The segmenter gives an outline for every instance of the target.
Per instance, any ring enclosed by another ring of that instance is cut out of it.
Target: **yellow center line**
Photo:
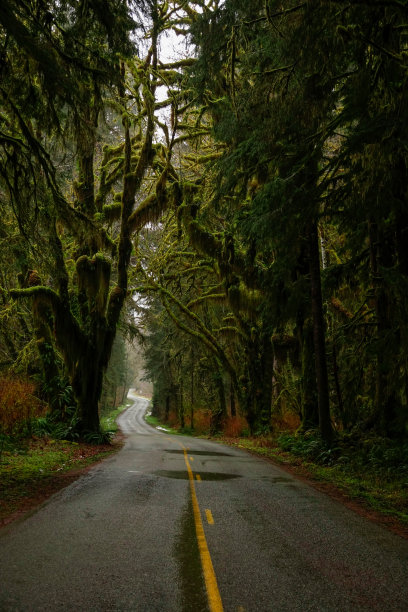
[[[210,612],[223,612],[223,606],[218,587],[216,576],[214,570],[203,527],[200,510],[196,494],[195,487],[194,476],[188,458],[187,451],[183,446],[185,461],[189,478],[191,494],[196,531],[198,545],[207,593]]]
[[[176,442],[183,449],[184,457],[189,479],[194,519],[195,523],[197,540],[206,588],[210,612],[223,612],[223,606],[218,586],[216,577],[211,558],[204,532],[198,500],[196,495],[194,477],[189,461],[187,452],[189,449],[179,442],[169,437],[172,442]],[[201,480],[201,477],[197,474],[197,480]]]
[[[205,511],[207,519],[208,524],[213,525],[214,523],[214,521],[211,510],[210,509],[206,509]]]

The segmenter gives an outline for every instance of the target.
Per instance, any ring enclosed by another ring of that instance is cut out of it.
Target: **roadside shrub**
[[[48,415],[46,416],[35,419],[32,423],[32,433],[39,437],[48,437],[59,440],[63,440],[76,441],[79,437],[77,430],[77,426],[79,419],[74,414],[67,421],[59,421],[54,419],[52,415]]]
[[[110,443],[115,433],[116,432],[108,430],[109,431],[91,432],[85,432],[82,437],[85,442],[92,444],[100,445],[105,444],[110,444]]]
[[[225,436],[230,437],[241,437],[244,431],[248,429],[248,424],[245,418],[239,415],[233,417],[229,416],[224,420],[223,427],[223,432]]]
[[[277,440],[280,447],[285,450],[306,460],[325,465],[333,465],[348,464],[355,470],[361,472],[370,471],[375,473],[408,475],[408,442],[395,441],[386,438],[374,437],[365,438],[361,437],[355,438],[346,435],[338,437],[334,446],[329,446],[324,443],[317,432],[305,432],[305,435],[283,434]]]
[[[200,409],[195,411],[194,418],[194,432],[199,435],[201,434],[205,434],[209,433],[211,425],[211,410],[206,410]]]
[[[341,448],[338,446],[329,446],[325,443],[317,432],[311,431],[303,435],[285,434],[279,436],[278,443],[281,448],[303,458],[320,464],[331,465],[337,462],[341,454]]]
[[[168,418],[166,422],[166,424],[170,427],[176,427],[179,423],[179,421],[177,413],[175,410],[170,410]]]
[[[395,441],[386,438],[374,437],[363,441],[361,448],[358,452],[358,457],[362,467],[367,466],[377,471],[397,473],[404,473],[408,474],[408,442]]]
[[[34,395],[35,389],[35,385],[29,381],[13,378],[0,377],[0,428],[3,433],[10,436],[17,436],[22,435],[30,431],[33,419],[44,416],[47,410],[47,404]]]

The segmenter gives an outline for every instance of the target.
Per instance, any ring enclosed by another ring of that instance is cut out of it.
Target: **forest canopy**
[[[53,1],[3,0],[0,7],[0,202],[2,221],[0,228],[0,368],[3,376],[22,375],[37,380],[38,391],[57,420],[74,419],[77,432],[97,432],[103,384],[116,335],[137,335],[144,348],[146,373],[154,385],[153,409],[166,420],[172,413],[182,426],[193,426],[199,410],[208,410],[213,433],[230,419],[241,418],[253,435],[290,421],[302,432],[316,429],[327,443],[342,432],[405,438],[408,433],[408,279],[407,136],[408,7],[404,1],[284,1],[205,0],[197,2]]]

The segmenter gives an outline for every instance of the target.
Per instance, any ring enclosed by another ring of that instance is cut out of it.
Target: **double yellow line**
[[[189,479],[195,526],[198,545],[207,594],[210,612],[223,612],[223,606],[211,558],[206,539],[203,527],[200,510],[196,493],[194,477],[190,464],[186,448],[178,441],[183,450],[184,457]]]

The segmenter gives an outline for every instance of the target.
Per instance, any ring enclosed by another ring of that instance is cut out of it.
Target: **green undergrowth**
[[[253,453],[273,459],[282,464],[293,466],[297,472],[310,477],[316,480],[334,485],[342,492],[353,499],[361,501],[374,510],[397,518],[408,526],[408,444],[394,442],[383,438],[371,437],[356,439],[347,436],[339,437],[331,447],[325,445],[316,433],[301,435],[286,433],[278,435],[263,436],[258,438],[243,438],[231,439],[223,438],[224,442],[247,450]]]
[[[126,409],[134,403],[130,400],[127,400],[124,404],[113,410],[105,414],[101,414],[100,423],[101,431],[105,432],[109,432],[116,433],[118,430],[118,426],[116,422],[117,417]]]
[[[185,426],[184,428],[178,427],[173,427],[163,422],[158,418],[154,416],[149,412],[147,412],[144,417],[146,422],[155,428],[159,428],[159,430],[164,431],[169,434],[185,436],[194,436],[195,434],[194,430],[189,426]]]
[[[170,434],[178,434],[179,432],[175,429],[172,428],[167,425],[163,424],[158,418],[154,416],[149,412],[147,412],[144,417],[146,422],[150,425],[155,428],[160,428]]]
[[[112,438],[117,429],[115,419],[127,406],[123,405],[101,417],[101,430],[96,439],[80,440],[58,439],[64,432],[65,424],[60,427],[42,417],[39,423],[32,423],[30,429],[31,435],[23,437],[0,436],[0,522],[27,504],[29,500],[39,498],[48,491],[52,493],[66,483],[66,475],[71,472],[85,468],[103,459],[120,448],[118,443],[111,443]]]
[[[64,440],[55,440],[47,438],[32,438],[28,440],[21,440],[11,448],[8,444],[8,450],[3,451],[0,467],[0,520],[15,512],[31,498],[35,498],[43,494],[51,487],[51,493],[58,489],[55,481],[61,481],[61,486],[64,486],[63,475],[74,470],[82,469],[106,457],[118,448],[113,445],[95,445]]]

